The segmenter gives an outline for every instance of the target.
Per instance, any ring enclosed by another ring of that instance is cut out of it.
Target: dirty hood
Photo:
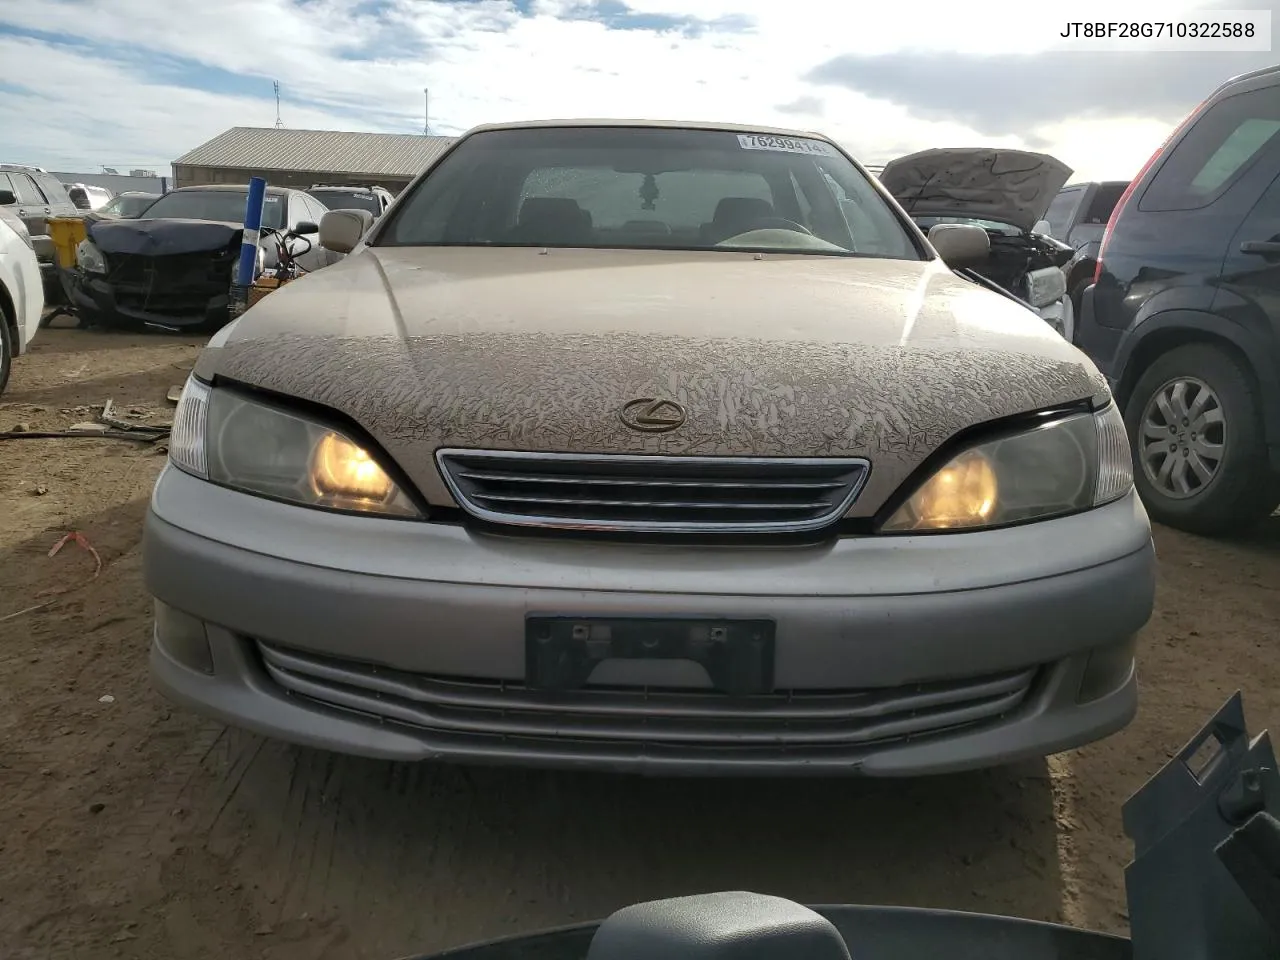
[[[871,514],[928,455],[957,432],[993,419],[1106,394],[1105,382],[1086,358],[1028,309],[951,274],[940,262],[708,252],[441,248],[368,248],[268,296],[215,338],[196,363],[197,376],[250,385],[333,409],[359,424],[411,478],[431,503],[453,503],[432,459],[438,447],[683,455],[868,456],[874,467],[853,514]],[[649,396],[683,403],[689,415],[683,427],[665,434],[633,432],[619,418],[622,405]]]
[[[85,222],[87,234],[97,247],[105,253],[151,256],[161,256],[220,251],[233,244],[240,244],[243,234],[243,225],[212,221],[177,219],[133,219],[127,220],[99,219]]]
[[[1028,232],[1044,216],[1054,198],[1072,174],[1072,169],[1050,155],[1025,151],[981,148],[943,148],[924,151],[900,158],[887,164],[878,178],[911,216],[954,216],[987,219],[1010,224]]]

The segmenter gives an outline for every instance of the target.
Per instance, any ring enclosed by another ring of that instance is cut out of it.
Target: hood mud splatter
[[[341,411],[366,429],[434,504],[453,504],[433,460],[438,446],[544,451],[719,455],[867,456],[873,464],[870,481],[849,515],[870,515],[942,442],[976,423],[1105,394],[1106,383],[1091,364],[1027,309],[959,279],[935,262],[630,251],[400,249],[368,251],[266,297],[200,357],[196,374],[249,384]],[[668,397],[687,407],[687,423],[666,435],[637,433],[624,426],[617,413],[624,404],[639,397]]]

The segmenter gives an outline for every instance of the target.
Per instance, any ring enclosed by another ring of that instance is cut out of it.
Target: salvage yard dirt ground
[[[1123,869],[1131,851],[1121,829],[1120,805],[1237,687],[1244,690],[1251,727],[1280,726],[1280,519],[1241,541],[1219,543],[1159,529],[1159,607],[1141,642],[1142,707],[1137,721],[1121,735],[1071,754],[1006,770],[910,782],[698,782],[402,765],[351,759],[271,743],[170,708],[148,686],[149,611],[140,576],[141,519],[164,453],[145,443],[90,439],[0,440],[0,953],[9,958],[392,958],[555,924],[598,917],[630,901],[722,888],[752,889],[815,902],[867,901],[964,908],[1124,931]],[[183,381],[199,350],[197,339],[68,330],[61,320],[40,333],[0,402],[0,428],[58,429],[93,418],[104,401],[139,423],[171,420],[167,389]],[[55,542],[76,531],[97,554],[72,540],[50,557]]]

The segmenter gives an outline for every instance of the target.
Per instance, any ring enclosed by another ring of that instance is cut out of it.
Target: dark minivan
[[[1168,525],[1205,534],[1227,534],[1248,527],[1271,512],[1280,500],[1280,65],[1228,80],[1189,116],[1143,168],[1117,204],[1103,237],[1093,284],[1085,291],[1076,341],[1109,378],[1124,412],[1134,453],[1136,484],[1152,517]]]
[[[1077,317],[1081,311],[1083,292],[1093,280],[1098,252],[1105,228],[1119,200],[1129,185],[1129,181],[1103,181],[1068,184],[1056,196],[1045,215],[1050,227],[1050,235],[1070,245],[1075,251],[1071,259],[1062,269],[1067,275],[1067,288]]]

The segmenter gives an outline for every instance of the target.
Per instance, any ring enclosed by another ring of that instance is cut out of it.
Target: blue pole
[[[265,196],[266,180],[260,177],[255,177],[250,179],[244,222],[244,232],[237,272],[236,283],[244,288],[253,283]]]

